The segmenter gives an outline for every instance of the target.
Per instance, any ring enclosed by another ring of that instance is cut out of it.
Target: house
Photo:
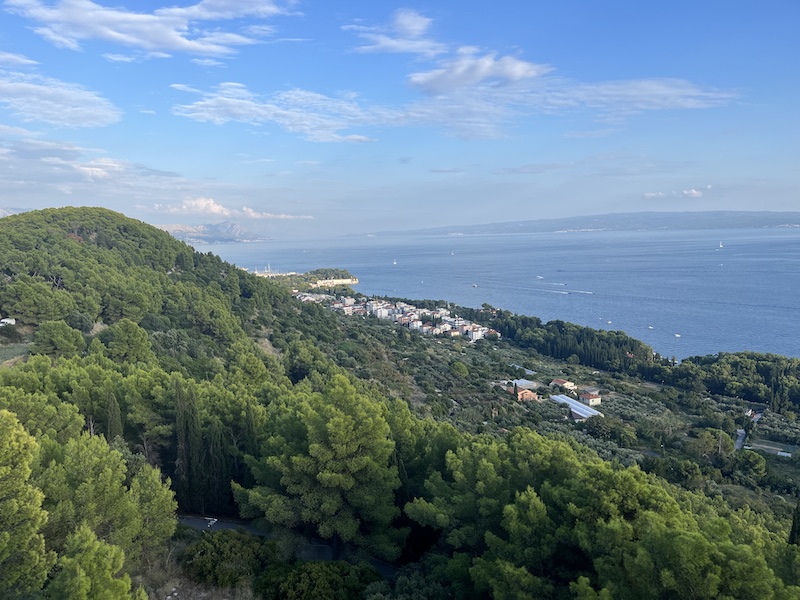
[[[570,381],[562,379],[554,379],[550,382],[550,386],[556,386],[564,388],[569,390],[573,390],[573,391],[577,388],[576,384]]]
[[[518,402],[534,401],[539,399],[536,393],[528,389],[518,389],[516,394]],[[511,391],[513,394],[513,387]]]
[[[601,397],[598,393],[592,392],[584,392],[579,395],[580,401],[588,406],[595,406],[601,404]]]

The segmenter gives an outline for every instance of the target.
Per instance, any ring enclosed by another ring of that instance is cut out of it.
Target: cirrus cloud
[[[0,64],[4,64],[16,66],[30,66],[40,64],[36,61],[28,58],[23,55],[5,52],[0,52]]]
[[[359,37],[368,43],[355,48],[355,52],[366,53],[409,53],[429,57],[438,55],[446,51],[446,45],[424,36],[433,20],[424,16],[416,11],[408,9],[399,9],[394,11],[390,27],[370,27],[359,25],[348,25],[343,27],[344,30],[356,31]]]
[[[203,0],[190,6],[161,8],[149,13],[107,7],[90,0],[58,0],[50,4],[37,0],[5,0],[7,10],[41,24],[33,30],[57,47],[79,51],[82,41],[97,40],[153,52],[180,52],[193,54],[221,56],[233,54],[235,46],[259,43],[261,35],[271,32],[269,28],[257,29],[251,28],[242,33],[221,31],[216,28],[205,30],[196,24],[207,21],[220,21],[247,18],[268,18],[287,12],[270,0]]]
[[[291,132],[299,133],[311,141],[326,142],[367,142],[373,139],[362,134],[344,134],[340,132],[351,127],[382,124],[397,116],[393,111],[379,107],[367,108],[361,106],[354,94],[348,94],[335,98],[307,90],[295,89],[279,92],[263,97],[251,92],[245,85],[226,81],[207,93],[179,84],[171,85],[175,90],[201,94],[202,98],[190,104],[174,106],[173,110],[175,114],[196,120],[209,122],[220,125],[230,121],[246,122],[252,124],[275,124]]]
[[[109,125],[118,121],[121,117],[121,111],[110,102],[101,96],[78,85],[43,76],[0,70],[0,105],[5,105],[24,122],[38,121],[66,127],[95,127]]]

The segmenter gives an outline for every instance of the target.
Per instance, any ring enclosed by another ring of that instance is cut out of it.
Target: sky
[[[519,0],[397,3],[384,1],[205,0],[170,4],[148,0],[0,0],[0,208],[33,209],[64,206],[103,206],[152,224],[199,224],[232,221],[257,234],[277,238],[315,238],[383,231],[638,211],[800,210],[800,3],[795,0],[607,0]]]

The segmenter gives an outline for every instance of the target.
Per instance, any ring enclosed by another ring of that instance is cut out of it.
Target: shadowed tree
[[[794,545],[800,545],[800,498],[798,501],[793,512],[791,529],[789,534],[788,543]]]

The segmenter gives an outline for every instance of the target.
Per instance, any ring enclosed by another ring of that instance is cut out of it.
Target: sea
[[[629,231],[572,231],[545,233],[477,235],[381,235],[309,241],[272,241],[194,246],[199,252],[210,252],[249,271],[302,272],[324,267],[346,269],[360,280],[353,288],[366,295],[442,300],[466,307],[490,306],[546,320],[561,320],[597,329],[621,331],[648,344],[663,357],[680,359],[723,352],[754,351],[800,358],[800,228]]]

